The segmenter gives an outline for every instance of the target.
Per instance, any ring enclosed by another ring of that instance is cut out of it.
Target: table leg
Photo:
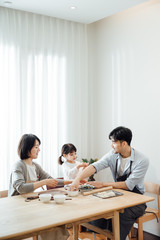
[[[79,224],[73,223],[73,238],[74,240],[78,240],[78,236]]]
[[[114,218],[112,220],[112,224],[114,239],[116,240],[120,240],[120,233],[119,218],[119,213],[120,212],[116,211],[114,213]]]

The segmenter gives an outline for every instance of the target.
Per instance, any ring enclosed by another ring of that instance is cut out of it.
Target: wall
[[[110,149],[110,143],[108,139],[109,132],[116,126],[123,125],[132,129],[133,133],[133,139],[132,146],[144,153],[150,158],[150,165],[146,176],[146,180],[160,183],[160,178],[159,171],[160,167],[159,146],[160,124],[160,96],[159,92],[160,86],[160,0],[154,0],[128,10],[104,19],[88,26],[89,69],[90,105],[90,140],[90,156],[100,158],[104,153]],[[148,231],[160,236],[160,229],[155,220],[152,224],[148,223],[144,224],[144,230]],[[99,178],[111,179],[110,173],[103,173]]]

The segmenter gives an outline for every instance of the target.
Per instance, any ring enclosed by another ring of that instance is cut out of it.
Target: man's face
[[[112,137],[111,139],[112,143],[111,145],[112,149],[113,147],[114,153],[121,153],[123,151],[123,147],[125,146],[123,146],[124,144],[123,145],[124,141],[116,140],[115,141]]]

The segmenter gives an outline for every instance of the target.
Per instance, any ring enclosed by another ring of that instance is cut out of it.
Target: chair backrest
[[[156,183],[150,182],[145,182],[145,191],[149,193],[157,195],[157,199],[158,205],[159,217],[160,215],[160,185]]]
[[[4,191],[0,191],[0,198],[8,197],[8,190],[2,190]]]

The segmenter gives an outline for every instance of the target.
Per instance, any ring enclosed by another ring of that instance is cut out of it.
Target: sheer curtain
[[[0,7],[0,108],[1,112],[0,123],[0,189],[7,189],[12,164],[18,159],[17,151],[17,147],[20,137],[25,133],[32,133],[37,135],[41,140],[41,151],[37,160],[45,170],[55,177],[62,175],[61,166],[58,167],[57,161],[62,145],[67,142],[71,142],[77,146],[79,159],[83,158],[87,153],[87,129],[88,123],[87,119],[88,107],[87,58],[87,40],[86,25],[67,21],[40,15]]]

